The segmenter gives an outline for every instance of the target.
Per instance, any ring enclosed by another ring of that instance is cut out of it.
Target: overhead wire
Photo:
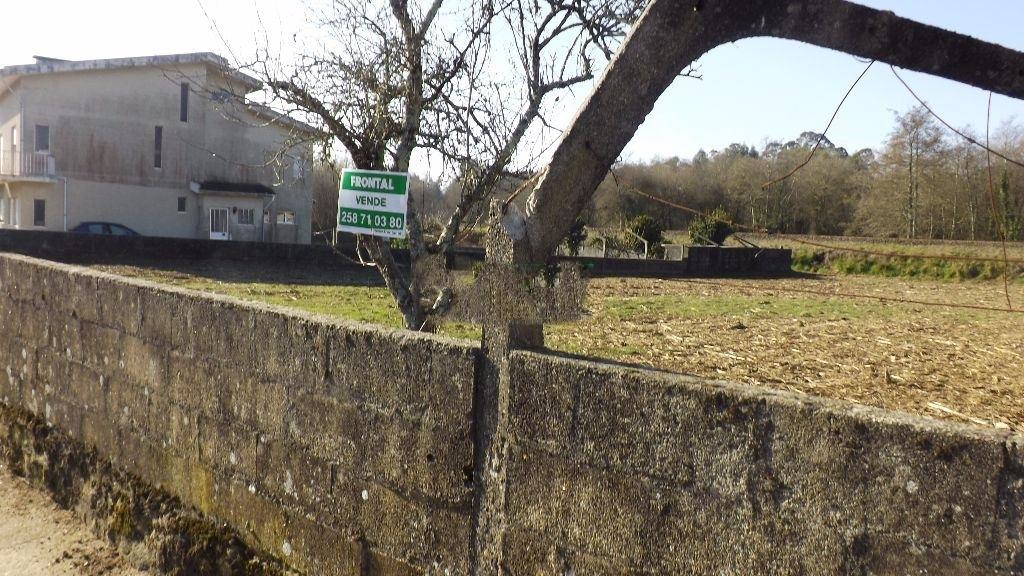
[[[729,282],[693,279],[679,279],[674,281],[692,284],[700,284],[721,287],[745,289],[760,292],[778,292],[815,295],[832,298],[863,299],[894,303],[968,310],[1005,313],[1024,314],[1024,309],[1003,308],[992,306],[953,303],[922,300],[890,296],[862,294],[837,291],[816,290],[807,288],[783,287],[776,285],[769,287],[756,286],[748,283]]]
[[[786,241],[832,251],[856,253],[891,258],[976,262],[983,262],[1024,264],[1024,258],[1006,258],[964,255],[960,254],[930,254],[895,252],[891,252],[862,248],[846,247],[807,240],[788,235],[781,235],[765,229],[748,226],[726,219],[719,218],[706,212],[644,192],[632,187],[620,187],[625,191],[691,214],[710,219],[726,224],[736,229],[755,234],[764,234],[770,236],[777,236]]]
[[[723,287],[737,287],[760,290],[808,294],[833,298],[864,299],[895,303],[993,312],[1014,313],[1024,313],[1023,309],[1015,309],[1010,305],[1006,308],[990,306],[951,303],[913,299],[891,296],[870,295],[835,291],[831,292],[809,289],[772,287],[768,288],[701,280],[681,279],[682,282],[715,285]],[[847,248],[826,245],[809,241],[803,241],[789,238],[793,241],[838,251],[846,251],[897,258],[912,258],[981,261],[1005,262],[1001,259],[951,255],[919,255],[885,252],[854,248]],[[753,228],[725,221],[696,209],[645,193],[634,188],[627,187],[625,190],[671,207],[677,208],[693,214],[700,215],[737,227],[753,230]],[[1024,259],[1014,259],[1015,262],[1024,263]],[[1005,289],[1008,295],[1009,288],[1007,283]]]
[[[972,144],[986,151],[986,160],[988,176],[988,188],[993,220],[1003,246],[1004,265],[1003,269],[1004,291],[1008,306],[1012,308],[1012,304],[1009,290],[1008,269],[1009,263],[1007,258],[1005,220],[1000,216],[995,200],[993,172],[991,158],[994,155],[1006,161],[1024,169],[1024,163],[1009,157],[991,148],[990,143],[992,96],[992,91],[988,95],[986,122],[986,140],[983,144],[963,131],[954,127],[941,116],[922,98],[914,91],[906,80],[899,74],[894,66],[890,65],[890,70],[897,79],[917,102],[933,117],[952,132]]]
[[[871,60],[866,67],[852,84],[834,111],[832,116],[825,129],[819,136],[816,143],[805,160],[792,169],[789,173],[781,177],[768,182],[762,185],[762,189],[766,190],[772,186],[787,180],[809,164],[813,159],[836,119],[843,106],[853,92],[856,87],[867,74],[875,63],[875,60]]]
[[[986,126],[986,158],[988,181],[988,192],[991,208],[991,214],[994,221],[1001,240],[1004,260],[1003,273],[1003,277],[1005,294],[1008,308],[1013,308],[1010,295],[1009,287],[1006,239],[1005,214],[1000,214],[995,199],[993,170],[991,158],[992,156],[991,149],[987,146],[990,142],[991,112],[992,93],[990,91],[988,101],[987,119]]]
[[[992,206],[992,215],[999,232],[1002,249],[1002,258],[954,254],[920,254],[893,252],[829,245],[796,238],[788,238],[793,242],[839,252],[857,253],[888,258],[1001,263],[1007,308],[911,300],[902,298],[838,293],[827,293],[804,289],[786,289],[794,292],[881,300],[931,306],[940,306],[1002,312],[1022,312],[1013,308],[1009,286],[1009,264],[1024,264],[1024,259],[1008,257],[1006,231],[1000,221],[995,199],[991,160],[994,155],[1020,167],[1024,164],[991,149],[989,138],[991,122],[991,91],[989,95],[985,145],[952,126],[936,113],[909,85],[898,73],[894,66],[889,66],[893,74],[915,99],[934,117],[948,129],[962,138],[986,151],[988,164],[989,195]],[[811,162],[842,108],[857,86],[870,70],[876,61],[872,60],[852,84],[834,111],[828,124],[805,160],[783,176],[764,184],[761,189],[767,189],[792,177]],[[619,188],[667,206],[726,224],[734,229],[771,234],[766,230],[743,225],[708,214],[700,210],[647,193],[635,188],[618,186]],[[613,174],[617,184],[619,179]]]

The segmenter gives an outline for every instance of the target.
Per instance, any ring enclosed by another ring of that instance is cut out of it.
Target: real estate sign
[[[402,239],[406,238],[406,222],[409,174],[403,173],[359,170],[344,170],[341,177],[338,220],[338,231]]]

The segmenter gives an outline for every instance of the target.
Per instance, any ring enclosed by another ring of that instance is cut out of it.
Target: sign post
[[[406,238],[406,223],[409,175],[404,173],[358,170],[344,170],[342,174],[339,200],[338,231],[401,239]]]

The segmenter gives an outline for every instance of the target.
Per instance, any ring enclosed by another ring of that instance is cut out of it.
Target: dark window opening
[[[156,126],[154,136],[154,168],[162,168],[162,154],[163,128],[160,126]]]
[[[36,199],[34,202],[33,218],[34,226],[45,226],[46,201],[41,199]]]
[[[180,121],[187,123],[189,116],[189,101],[190,87],[188,83],[181,83],[180,104]]]
[[[50,148],[50,130],[48,125],[35,125],[35,152],[49,152]]]
[[[277,213],[277,224],[294,225],[295,223],[295,215],[294,211],[288,210],[282,210]]]
[[[177,211],[180,213],[187,213],[187,197],[178,197],[177,202]]]
[[[251,208],[246,209],[239,209],[237,218],[240,225],[248,225],[250,226],[255,224],[255,210]]]

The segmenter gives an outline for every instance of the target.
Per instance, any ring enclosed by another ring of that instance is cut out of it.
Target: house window
[[[0,174],[5,174],[7,166],[6,165],[6,155],[4,135],[0,135]]]
[[[180,121],[186,123],[188,122],[189,114],[189,105],[190,85],[186,82],[182,82],[180,89]]]
[[[50,129],[48,125],[35,125],[35,152],[40,153],[48,153],[50,149]]]
[[[15,227],[18,227],[20,224],[20,198],[15,198],[11,200],[11,215],[10,224]]]
[[[154,168],[162,168],[162,155],[163,133],[163,126],[156,126],[154,134]]]
[[[42,199],[35,199],[33,205],[33,225],[39,227],[45,226],[46,201]]]
[[[277,224],[291,225],[295,224],[295,212],[288,210],[284,210],[277,213]]]
[[[238,209],[238,223],[241,225],[247,225],[251,226],[255,224],[255,211],[251,208],[246,209]]]
[[[177,213],[187,213],[187,197],[182,196],[177,198]]]

